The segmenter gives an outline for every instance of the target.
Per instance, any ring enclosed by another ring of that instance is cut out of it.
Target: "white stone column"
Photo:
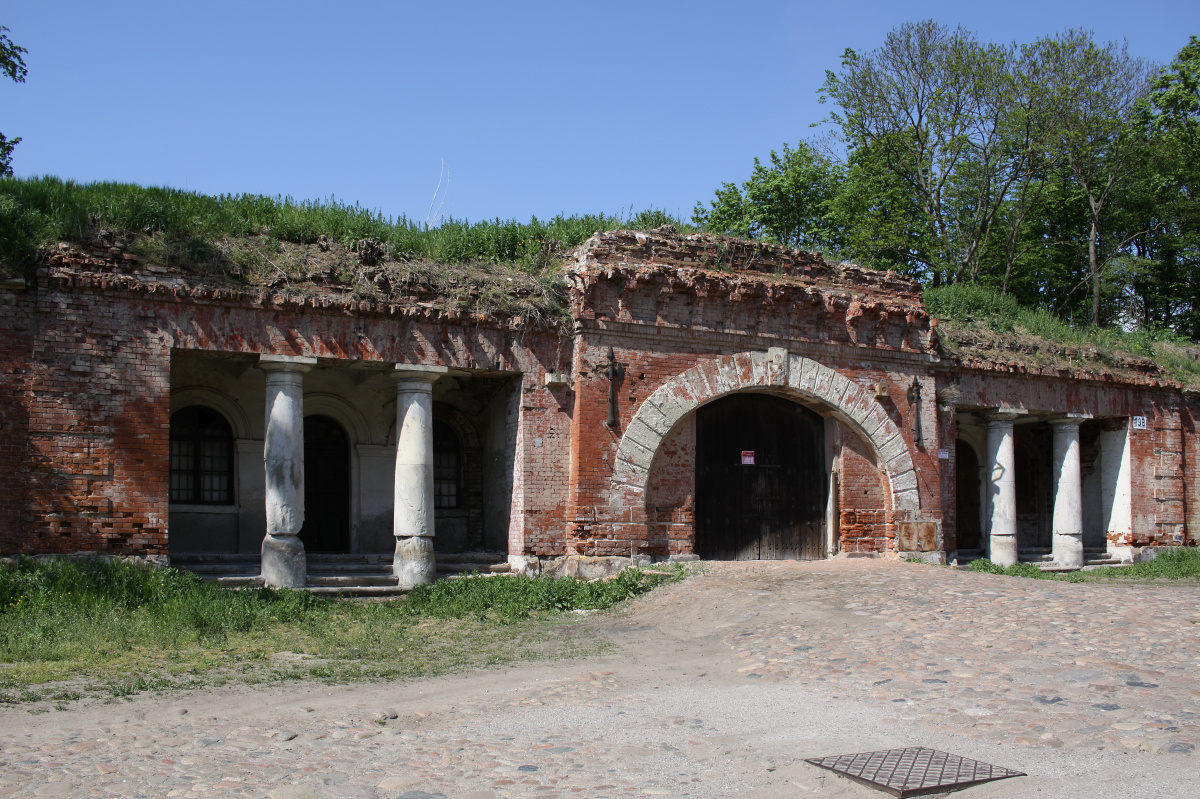
[[[1053,427],[1053,449],[1055,481],[1055,497],[1053,513],[1053,560],[1060,567],[1080,568],[1084,565],[1083,538],[1082,474],[1081,470],[1079,429],[1084,417],[1077,415],[1068,415],[1067,417],[1048,420]]]
[[[1005,567],[1013,565],[1018,561],[1015,477],[1015,457],[1013,437],[1013,421],[1020,413],[1002,412],[989,416],[987,432],[988,462],[987,466],[988,482],[987,488],[990,512],[989,537],[989,557],[994,563]]]
[[[300,588],[306,584],[306,560],[304,547],[298,536],[304,522],[303,374],[316,365],[316,359],[309,357],[262,355],[257,366],[266,373],[266,418],[264,444],[266,531],[261,550],[261,571],[264,582],[268,587]]]
[[[394,376],[397,383],[397,441],[394,488],[394,522],[395,550],[393,568],[400,587],[405,589],[435,581],[436,569],[433,547],[434,525],[433,445],[432,388],[434,382],[449,370],[444,366],[418,366],[397,364]]]

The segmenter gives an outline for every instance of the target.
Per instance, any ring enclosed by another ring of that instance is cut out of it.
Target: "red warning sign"
[[[741,461],[742,465],[755,465],[755,451],[741,451]]]

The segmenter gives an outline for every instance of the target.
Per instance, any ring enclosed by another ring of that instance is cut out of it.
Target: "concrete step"
[[[347,555],[316,553],[307,557],[307,584],[303,590],[322,595],[369,596],[398,596],[407,593],[397,586],[390,554]],[[224,587],[237,588],[262,588],[260,556],[253,554],[229,554],[183,553],[172,557],[172,566],[193,572]],[[509,572],[506,553],[501,552],[468,552],[437,554],[437,578],[450,579],[471,573],[500,574]]]
[[[400,597],[405,595],[409,592],[394,584],[389,586],[379,585],[360,585],[343,587],[325,586],[307,586],[304,590],[314,595],[360,597]]]
[[[324,575],[314,574],[310,572],[307,577],[307,587],[329,587],[338,588],[380,586],[395,586],[397,582],[396,575],[389,573],[342,575]]]
[[[263,580],[261,575],[249,576],[244,575],[242,576],[230,576],[210,578],[205,579],[211,579],[216,582],[222,587],[227,588],[259,588],[263,587]]]

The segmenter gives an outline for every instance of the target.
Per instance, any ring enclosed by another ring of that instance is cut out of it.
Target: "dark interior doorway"
[[[350,552],[350,454],[348,437],[342,427],[329,416],[306,416],[304,423],[305,493],[305,520],[300,535],[307,552],[345,554]]]
[[[973,446],[959,439],[956,443],[956,507],[957,529],[957,548],[963,550],[976,550],[981,548],[980,501],[980,489],[979,461]]]
[[[823,549],[827,480],[824,464],[824,420],[813,411],[786,399],[764,394],[736,394],[705,405],[697,411],[696,496],[696,551],[702,558],[724,560],[791,559],[819,559],[824,556]]]

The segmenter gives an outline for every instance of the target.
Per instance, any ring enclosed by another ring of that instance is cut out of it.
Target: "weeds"
[[[1050,311],[1021,306],[1012,295],[1005,295],[971,282],[925,289],[924,298],[929,314],[951,321],[942,331],[943,342],[953,350],[960,347],[978,352],[980,345],[990,344],[1005,351],[1004,360],[1016,358],[1035,366],[1074,367],[1090,361],[1105,369],[1143,371],[1147,361],[1186,386],[1200,387],[1200,350],[1195,343],[1168,330],[1150,331],[1141,330],[1127,331],[1116,328],[1073,327]]]
[[[253,238],[303,245],[336,243],[348,250],[371,249],[372,256],[359,259],[368,264],[382,252],[397,262],[422,261],[451,264],[487,263],[512,265],[532,275],[551,270],[560,253],[581,243],[595,232],[623,227],[643,229],[669,224],[690,228],[662,211],[650,210],[634,214],[557,216],[549,220],[532,219],[527,223],[500,219],[478,222],[448,219],[432,229],[402,216],[397,218],[331,198],[323,201],[297,201],[290,197],[268,197],[257,195],[205,195],[184,190],[117,183],[80,184],[49,176],[38,178],[0,178],[0,263],[16,271],[35,262],[40,250],[58,241],[86,241],[100,228],[138,239],[140,251],[161,261],[203,262],[217,258],[223,241]]]
[[[1155,559],[1118,567],[1102,567],[1085,571],[1065,572],[1044,572],[1032,563],[1018,563],[1008,567],[1002,567],[986,558],[977,559],[971,562],[970,569],[977,572],[1038,579],[1048,579],[1072,582],[1082,582],[1113,579],[1118,580],[1200,579],[1200,549],[1193,547],[1172,547],[1160,549]]]
[[[95,680],[88,691],[113,698],[174,687],[211,686],[227,680],[254,682],[300,679],[342,680],[426,676],[467,668],[592,653],[604,644],[576,640],[562,611],[583,608],[606,608],[685,574],[678,566],[668,575],[629,570],[606,582],[498,577],[469,578],[424,585],[399,602],[364,602],[317,596],[290,590],[230,590],[199,580],[195,575],[101,558],[22,558],[0,569],[0,662],[8,664],[0,673],[0,702],[65,701],[78,697],[78,686],[32,687],[83,678]],[[548,627],[558,628],[558,635],[546,635]]]
[[[557,580],[520,576],[501,578],[478,576],[420,586],[409,594],[406,605],[409,612],[436,618],[492,617],[501,620],[526,618],[533,613],[608,608],[624,600],[645,592],[665,581],[676,578],[629,569],[606,581],[586,582],[571,578]]]

